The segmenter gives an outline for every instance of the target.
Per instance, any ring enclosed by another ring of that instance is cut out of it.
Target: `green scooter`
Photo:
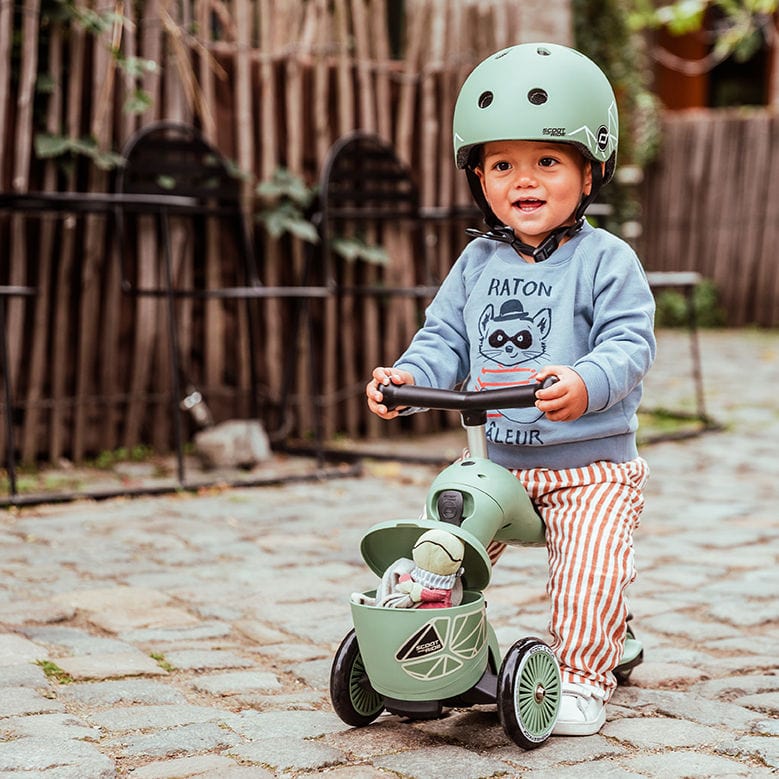
[[[483,593],[491,577],[491,565],[486,549],[493,540],[521,546],[543,546],[545,526],[518,479],[511,472],[487,459],[486,410],[531,407],[535,401],[536,384],[476,392],[445,390],[404,385],[386,385],[382,390],[387,408],[402,406],[459,410],[466,431],[469,456],[447,467],[434,479],[427,496],[425,518],[385,521],[370,528],[360,542],[364,562],[381,578],[397,558],[407,557],[424,532],[442,527],[462,541],[462,601],[457,605],[440,608],[388,608],[374,604],[376,591],[364,592],[366,602],[351,602],[353,625],[336,652],[330,674],[330,695],[335,712],[347,724],[358,727],[370,724],[385,710],[411,719],[439,718],[444,707],[466,707],[478,704],[495,704],[502,727],[510,739],[525,750],[538,747],[549,738],[556,722],[561,698],[561,680],[557,659],[547,644],[537,637],[524,637],[512,645],[501,660],[497,638],[486,618],[486,605]],[[643,649],[629,626],[623,658],[614,675],[623,683],[642,660]]]

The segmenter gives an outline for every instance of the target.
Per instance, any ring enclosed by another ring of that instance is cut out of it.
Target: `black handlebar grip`
[[[558,377],[549,377],[541,384],[517,385],[493,390],[473,391],[465,391],[423,387],[405,384],[401,385],[389,384],[378,386],[383,396],[383,404],[390,410],[403,406],[410,406],[444,410],[475,411],[508,408],[528,408],[534,405],[537,391],[558,382]]]

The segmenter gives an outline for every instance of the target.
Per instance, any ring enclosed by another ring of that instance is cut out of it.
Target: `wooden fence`
[[[313,183],[331,143],[354,128],[375,132],[392,143],[417,176],[422,205],[446,207],[470,202],[467,186],[452,164],[450,119],[457,88],[471,67],[488,53],[518,40],[569,40],[570,12],[568,0],[551,0],[543,5],[512,0],[406,0],[403,58],[392,58],[386,21],[392,0],[311,0],[307,2],[162,0],[116,5],[130,20],[114,23],[96,38],[71,20],[50,21],[43,36],[39,0],[0,4],[0,189],[7,191],[112,191],[114,174],[75,156],[67,167],[33,154],[33,137],[41,130],[74,143],[90,136],[101,151],[121,149],[136,129],[160,118],[194,123],[246,176],[246,213],[255,212],[254,186],[283,167]],[[30,216],[0,213],[0,284],[35,286],[35,298],[9,300],[6,333],[11,351],[16,447],[23,461],[81,459],[105,450],[145,443],[162,450],[172,445],[164,306],[155,301],[129,298],[121,290],[112,224],[101,215]],[[642,192],[646,205],[640,250],[649,270],[698,270],[718,283],[733,323],[779,324],[779,290],[771,240],[776,230],[776,119],[759,116],[753,126],[736,116],[668,119],[665,147]],[[387,300],[369,302],[341,297],[311,307],[313,329],[301,328],[296,340],[289,339],[295,301],[283,298],[262,301],[260,326],[261,413],[280,434],[305,437],[313,430],[312,381],[327,396],[325,435],[395,434],[402,426],[380,425],[366,413],[361,391],[372,364],[394,360],[409,334],[396,326],[374,334]],[[232,302],[179,302],[177,312],[187,367],[219,420],[247,414],[249,385],[247,321]],[[252,226],[264,284],[293,284],[301,275],[308,247],[295,239],[271,240],[257,224]],[[218,242],[208,249],[205,268],[194,268],[194,254],[181,239],[177,275],[227,283],[237,273],[228,251]],[[402,263],[418,263],[418,244],[398,225],[392,269],[383,270],[361,263],[340,268],[347,277],[377,281],[411,275]],[[424,242],[439,276],[444,274],[464,243],[461,226],[428,227]],[[118,67],[111,51],[120,51],[126,63],[152,59],[162,66],[133,76]],[[122,107],[141,87],[153,100],[140,116],[124,112]],[[426,431],[444,423],[442,416],[422,415],[402,424]],[[289,357],[294,370],[291,389],[283,399],[282,367]],[[273,415],[283,400],[291,412],[283,421]],[[46,95],[35,90],[42,82],[51,85]],[[91,10],[85,1],[73,8]]]
[[[39,0],[0,4],[0,188],[5,191],[112,191],[114,175],[76,155],[61,161],[41,160],[32,151],[36,133],[89,150],[86,137],[97,142],[92,154],[121,149],[137,129],[159,119],[194,123],[246,176],[247,213],[254,212],[253,186],[283,167],[313,183],[331,143],[354,128],[375,132],[395,145],[400,157],[417,170],[422,204],[444,206],[469,201],[466,187],[452,166],[450,119],[457,86],[485,54],[522,39],[568,40],[571,26],[569,0],[551,0],[539,16],[533,4],[502,0],[405,0],[403,58],[391,56],[387,19],[399,6],[386,0],[227,0],[146,0],[137,4],[74,2],[71,16],[43,19]],[[0,284],[35,286],[35,298],[9,300],[6,332],[10,348],[16,443],[22,461],[80,459],[107,449],[144,443],[167,449],[172,441],[164,307],[155,301],[122,295],[113,227],[103,215],[36,215],[0,214]],[[284,433],[303,437],[313,430],[310,365],[314,355],[325,372],[327,435],[338,429],[354,435],[367,429],[361,391],[371,360],[391,361],[404,346],[396,328],[367,348],[360,339],[376,310],[346,299],[326,303],[338,316],[313,314],[318,340],[310,344],[304,327],[296,343],[288,337],[294,300],[273,298],[262,303],[260,366],[263,412],[271,415],[282,399],[282,366],[292,352],[295,371]],[[219,419],[246,414],[249,387],[246,321],[228,302],[178,303],[177,312],[187,367]],[[253,226],[264,284],[290,283],[300,276],[307,248],[299,241],[270,239],[258,225]],[[234,273],[221,245],[214,245],[200,274],[219,283]],[[445,228],[427,236],[444,271],[459,248]],[[117,11],[100,34],[88,34],[78,19],[98,11]],[[177,276],[193,278],[193,256],[182,241]],[[122,110],[142,90],[152,101],[140,116]],[[438,423],[430,414],[412,423],[422,429]],[[347,269],[347,273],[380,275],[374,268]],[[161,64],[157,69],[137,68],[147,60]],[[36,90],[36,85],[48,84],[48,94]]]
[[[752,324],[768,327],[779,327],[779,181],[779,116],[770,111],[696,111],[669,114],[664,118],[662,150],[657,161],[647,170],[643,192],[643,232],[638,248],[646,268],[653,271],[695,270],[715,284],[728,325],[736,326]]]

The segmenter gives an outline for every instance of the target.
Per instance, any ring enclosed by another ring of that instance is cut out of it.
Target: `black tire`
[[[336,713],[346,724],[357,727],[368,725],[375,720],[384,709],[383,698],[371,686],[360,653],[355,631],[352,629],[344,638],[335,655],[330,676],[330,692],[332,704]]]
[[[537,748],[549,738],[556,723],[561,699],[561,680],[559,667],[556,657],[547,644],[537,638],[529,637],[516,642],[506,653],[498,677],[498,693],[497,706],[500,721],[506,733],[514,743],[526,750]]]

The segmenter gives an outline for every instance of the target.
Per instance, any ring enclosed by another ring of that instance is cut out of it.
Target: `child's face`
[[[474,170],[479,178],[486,198],[494,213],[502,223],[513,229],[516,236],[524,242],[535,246],[545,239],[552,230],[560,226],[573,223],[574,213],[583,195],[589,194],[592,184],[591,170],[580,151],[568,144],[510,140],[489,142],[484,145],[482,165]]]

